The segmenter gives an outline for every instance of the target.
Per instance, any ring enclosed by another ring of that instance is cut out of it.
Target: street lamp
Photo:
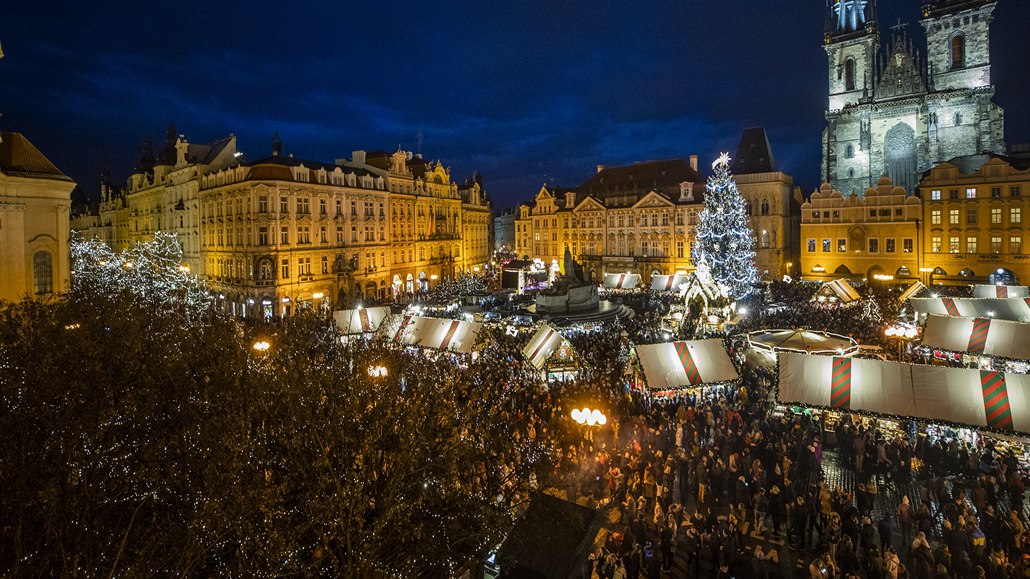
[[[585,407],[582,409],[573,409],[570,416],[579,424],[589,426],[604,426],[607,422],[607,417],[598,409],[590,409]]]
[[[270,342],[261,340],[256,342],[252,345],[252,349],[257,352],[263,353],[268,351],[270,348]]]
[[[895,324],[885,329],[885,336],[890,339],[896,339],[898,342],[898,358],[899,362],[902,361],[902,350],[904,343],[915,338],[918,334],[918,330],[914,327],[909,327],[899,324]]]

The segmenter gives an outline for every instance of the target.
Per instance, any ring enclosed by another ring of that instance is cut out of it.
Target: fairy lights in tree
[[[740,299],[750,294],[758,278],[755,263],[754,236],[748,225],[745,204],[729,171],[729,153],[723,153],[712,165],[714,174],[708,181],[702,210],[696,232],[696,240],[692,249],[692,261],[699,270],[709,272],[713,280],[733,298]]]

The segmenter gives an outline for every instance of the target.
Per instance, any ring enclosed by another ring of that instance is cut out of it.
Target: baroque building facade
[[[65,175],[19,132],[0,132],[0,300],[14,301],[25,297],[54,293],[68,289],[70,281],[69,262],[69,221],[72,191],[76,184]]]
[[[922,207],[918,196],[907,195],[905,188],[893,184],[888,177],[882,176],[875,187],[867,189],[862,195],[833,190],[827,182],[801,206],[801,275],[804,280],[827,281],[840,278],[855,280],[912,281],[919,279],[922,260],[920,226]]]
[[[992,84],[989,29],[995,4],[994,0],[925,0],[920,23],[927,39],[925,58],[915,48],[901,25],[893,27],[890,45],[882,51],[874,4],[864,0],[837,0],[827,3],[827,26],[823,44],[828,57],[829,84],[821,168],[822,179],[835,191],[859,194],[878,183],[880,175],[890,176],[892,183],[912,193],[922,173],[939,163],[958,156],[1005,151],[1002,109],[992,101],[995,92]]]
[[[383,301],[408,298],[438,282],[484,266],[490,259],[489,226],[492,214],[478,175],[459,186],[440,162],[429,162],[409,152],[381,153],[354,152],[351,159],[339,159],[332,163],[301,160],[284,153],[278,135],[273,139],[271,155],[251,162],[238,152],[234,135],[210,145],[192,145],[170,127],[163,152],[155,156],[149,144],[123,190],[102,183],[102,200],[90,214],[77,216],[74,223],[118,249],[150,239],[157,230],[177,233],[183,248],[185,265],[204,278],[227,310],[242,316],[288,316],[299,307],[326,307],[358,301]]]
[[[706,182],[697,165],[697,155],[691,155],[689,162],[681,159],[643,162],[621,167],[598,166],[597,173],[578,187],[567,189],[542,186],[532,202],[520,206],[515,221],[515,250],[518,255],[561,265],[566,247],[582,265],[588,280],[598,282],[608,273],[637,273],[648,283],[652,276],[694,271],[691,253],[698,218],[702,209]],[[796,263],[797,217],[801,197],[790,176],[777,170],[764,128],[746,130],[742,137],[733,169],[738,189],[748,205],[749,223],[755,235],[756,267],[764,279],[777,279]]]
[[[1026,224],[1030,214],[1030,160],[991,154],[957,158],[934,167],[922,179],[920,189],[923,199],[923,220],[926,225],[924,235],[926,283],[942,285],[963,285],[971,283],[993,283],[1016,284],[1030,282],[1030,241],[1026,234]]]

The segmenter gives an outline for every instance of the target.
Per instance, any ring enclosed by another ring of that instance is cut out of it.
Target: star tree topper
[[[715,170],[717,166],[721,166],[728,167],[731,159],[728,152],[722,152],[720,156],[712,163],[712,169]]]

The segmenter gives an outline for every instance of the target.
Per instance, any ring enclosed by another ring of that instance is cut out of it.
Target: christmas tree
[[[731,298],[740,299],[751,293],[757,280],[753,234],[748,225],[745,204],[729,171],[729,154],[723,153],[713,164],[714,175],[708,179],[704,204],[696,231],[696,240],[692,248],[692,261],[699,270],[707,270],[713,279]]]

